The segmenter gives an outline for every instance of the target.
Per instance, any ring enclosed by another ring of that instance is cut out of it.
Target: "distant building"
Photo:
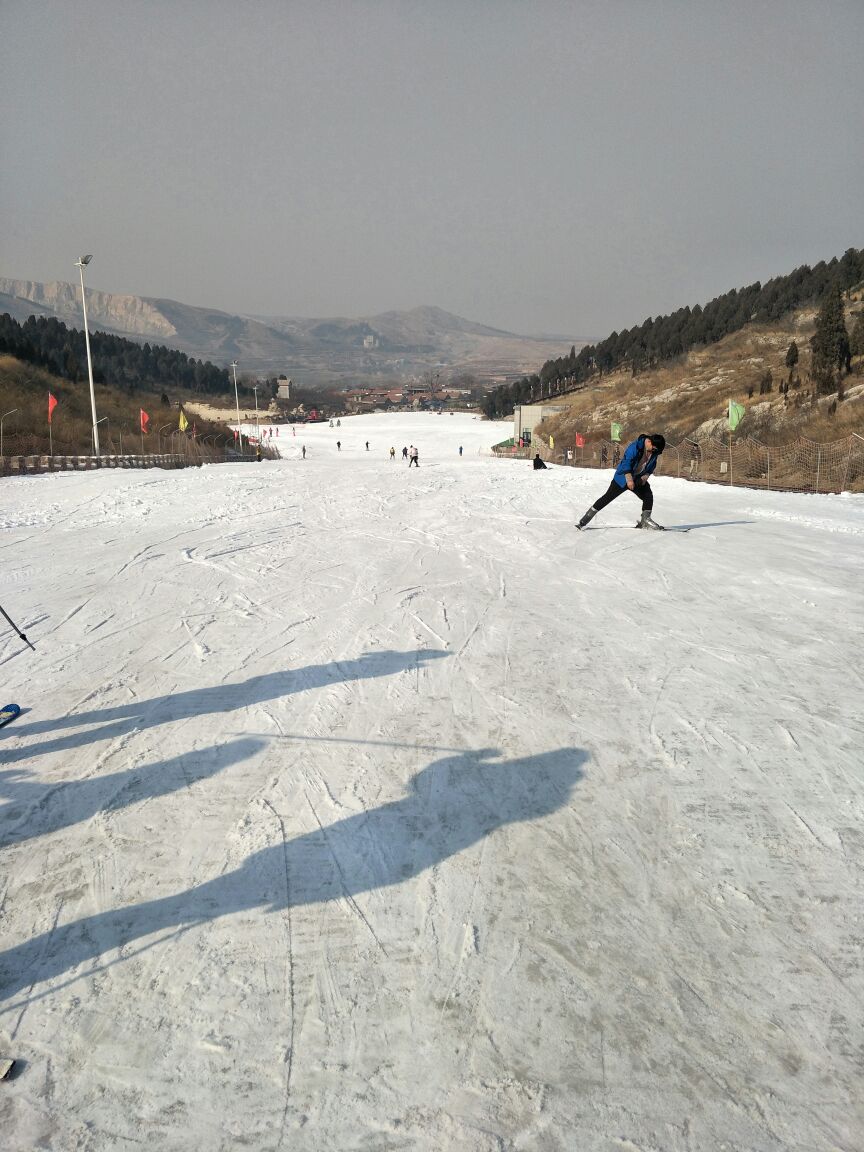
[[[560,412],[567,410],[568,405],[535,404],[537,405],[523,405],[514,407],[514,427],[513,438],[517,445],[520,439],[529,438],[534,429],[546,419]]]
[[[277,398],[281,400],[286,400],[290,399],[290,391],[293,381],[283,376],[277,380]]]
[[[365,389],[349,389],[344,394],[345,403],[351,412],[372,411],[376,409],[397,406],[404,402],[405,398],[402,388],[367,388]]]

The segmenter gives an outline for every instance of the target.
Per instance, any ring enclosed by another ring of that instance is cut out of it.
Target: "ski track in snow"
[[[88,473],[3,480],[4,606],[38,646],[31,654],[9,630],[0,637],[6,696],[25,710],[0,736],[0,1051],[23,1062],[0,1092],[3,1149],[84,1148],[94,1152],[145,1143],[155,1149],[570,1149],[859,1149],[864,1128],[864,971],[861,918],[864,793],[859,661],[864,497],[792,496],[657,480],[657,517],[688,534],[577,532],[572,524],[608,482],[600,473],[496,460],[477,453],[510,433],[467,417],[368,416],[289,432],[283,461],[156,473]],[[420,469],[388,461],[389,445],[420,445]],[[633,508],[611,506],[599,529],[632,523]]]

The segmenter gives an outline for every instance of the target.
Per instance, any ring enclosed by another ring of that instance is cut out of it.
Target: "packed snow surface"
[[[864,499],[765,493],[658,478],[655,517],[688,533],[633,532],[639,504],[627,493],[579,534],[573,522],[604,489],[610,474],[493,459],[486,450],[510,431],[467,416],[389,416],[278,431],[283,459],[171,471],[106,472],[3,479],[0,505],[2,606],[37,645],[34,654],[7,627],[0,638],[4,697],[24,710],[0,735],[0,1054],[20,1062],[0,1088],[2,1149],[301,1150],[860,1150],[864,1145],[864,930],[862,696]],[[419,446],[419,469],[400,459],[411,442]]]

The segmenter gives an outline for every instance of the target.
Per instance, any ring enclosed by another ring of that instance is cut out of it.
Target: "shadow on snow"
[[[179,894],[111,910],[58,926],[28,942],[0,953],[0,995],[7,998],[125,948],[149,935],[171,929],[185,929],[257,907],[268,913],[346,898],[400,884],[453,857],[505,825],[540,819],[565,806],[582,775],[587,754],[578,748],[563,749],[509,761],[493,761],[498,753],[490,749],[443,757],[416,774],[405,797],[323,827],[309,802],[307,811],[317,827],[252,854],[240,867]],[[123,957],[111,956],[93,968],[118,962]]]
[[[301,692],[341,682],[387,676],[415,669],[426,661],[450,655],[447,651],[421,649],[407,652],[384,651],[365,654],[355,659],[275,672],[252,678],[244,682],[205,687],[83,712],[77,711],[65,716],[15,726],[14,735],[22,738],[76,727],[98,724],[102,727],[68,734],[33,745],[4,749],[1,762],[8,764],[53,752],[66,751],[98,740],[111,739],[135,730],[142,731],[162,724],[218,712],[226,713]]]
[[[0,808],[0,847],[52,833],[89,819],[100,812],[110,812],[145,800],[164,796],[217,774],[224,769],[250,757],[267,745],[264,739],[244,737],[233,741],[184,753],[163,761],[106,775],[48,785],[29,778],[29,772],[13,769],[0,771],[0,795],[10,801]]]

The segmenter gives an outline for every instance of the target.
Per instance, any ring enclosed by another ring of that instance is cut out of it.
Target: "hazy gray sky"
[[[76,280],[75,258],[93,252],[87,287],[177,300],[237,312],[308,316],[359,315],[432,303],[471,319],[519,332],[594,337],[864,244],[864,0],[623,0],[552,2],[473,0],[0,0],[0,275],[39,280]]]

